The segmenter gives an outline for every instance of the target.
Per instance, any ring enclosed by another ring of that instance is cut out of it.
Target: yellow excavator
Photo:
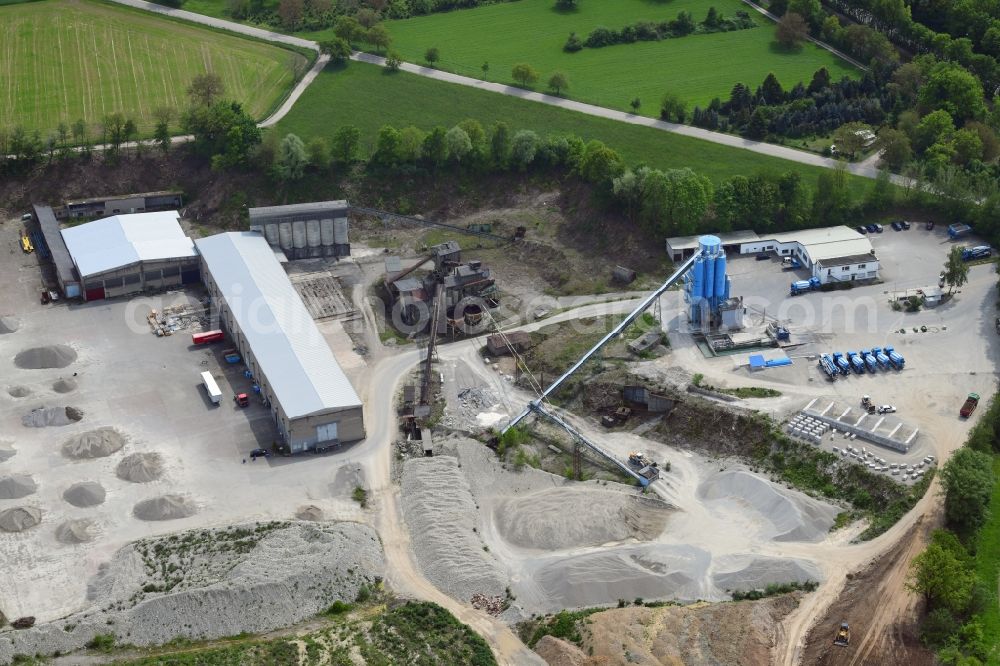
[[[32,253],[35,249],[33,245],[29,236],[23,232],[22,232],[20,237],[20,241],[23,253]]]
[[[835,645],[845,647],[849,645],[850,641],[850,629],[847,622],[842,622],[833,643]]]

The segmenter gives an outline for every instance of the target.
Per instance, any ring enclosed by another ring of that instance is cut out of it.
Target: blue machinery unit
[[[721,246],[721,241],[717,236],[706,235],[699,238],[699,249],[695,256],[691,270],[685,276],[684,294],[686,303],[688,303],[691,323],[708,327],[717,321],[720,304],[728,299],[730,295],[731,281],[726,271],[726,256]]]
[[[831,380],[836,378],[838,374],[846,376],[850,374],[852,369],[856,374],[864,374],[867,370],[868,374],[877,374],[878,369],[885,370],[893,369],[902,370],[906,364],[903,356],[893,350],[893,346],[886,346],[885,348],[875,347],[869,350],[865,349],[860,352],[849,351],[845,353],[821,354],[818,364]]]

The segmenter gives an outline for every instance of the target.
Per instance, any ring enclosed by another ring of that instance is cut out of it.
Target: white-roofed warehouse
[[[83,284],[82,296],[88,301],[195,283],[200,280],[199,263],[193,241],[185,235],[178,221],[177,211],[158,212],[118,215],[61,230],[61,234],[72,260],[74,268]]]
[[[257,232],[231,232],[196,240],[196,245],[202,259],[202,276],[223,325],[242,356],[270,409],[279,433],[293,453],[361,439],[365,436],[362,402],[335,359],[331,350],[265,238]]]

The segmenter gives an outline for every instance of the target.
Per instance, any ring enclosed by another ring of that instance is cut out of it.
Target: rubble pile
[[[480,593],[474,593],[470,599],[473,608],[487,612],[490,616],[498,616],[507,608],[508,604],[506,598],[500,595],[490,596]]]
[[[458,403],[454,405],[449,404],[441,423],[447,427],[472,431],[479,428],[479,422],[478,415],[485,411],[489,411],[499,403],[499,399],[493,391],[485,387],[471,387],[458,390]]]

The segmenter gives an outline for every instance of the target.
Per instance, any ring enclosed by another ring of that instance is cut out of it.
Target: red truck
[[[963,418],[968,418],[975,410],[981,397],[976,393],[970,393],[967,398],[960,411],[960,416]]]
[[[192,344],[197,345],[206,344],[224,340],[224,335],[222,330],[212,330],[193,334],[192,335]]]

